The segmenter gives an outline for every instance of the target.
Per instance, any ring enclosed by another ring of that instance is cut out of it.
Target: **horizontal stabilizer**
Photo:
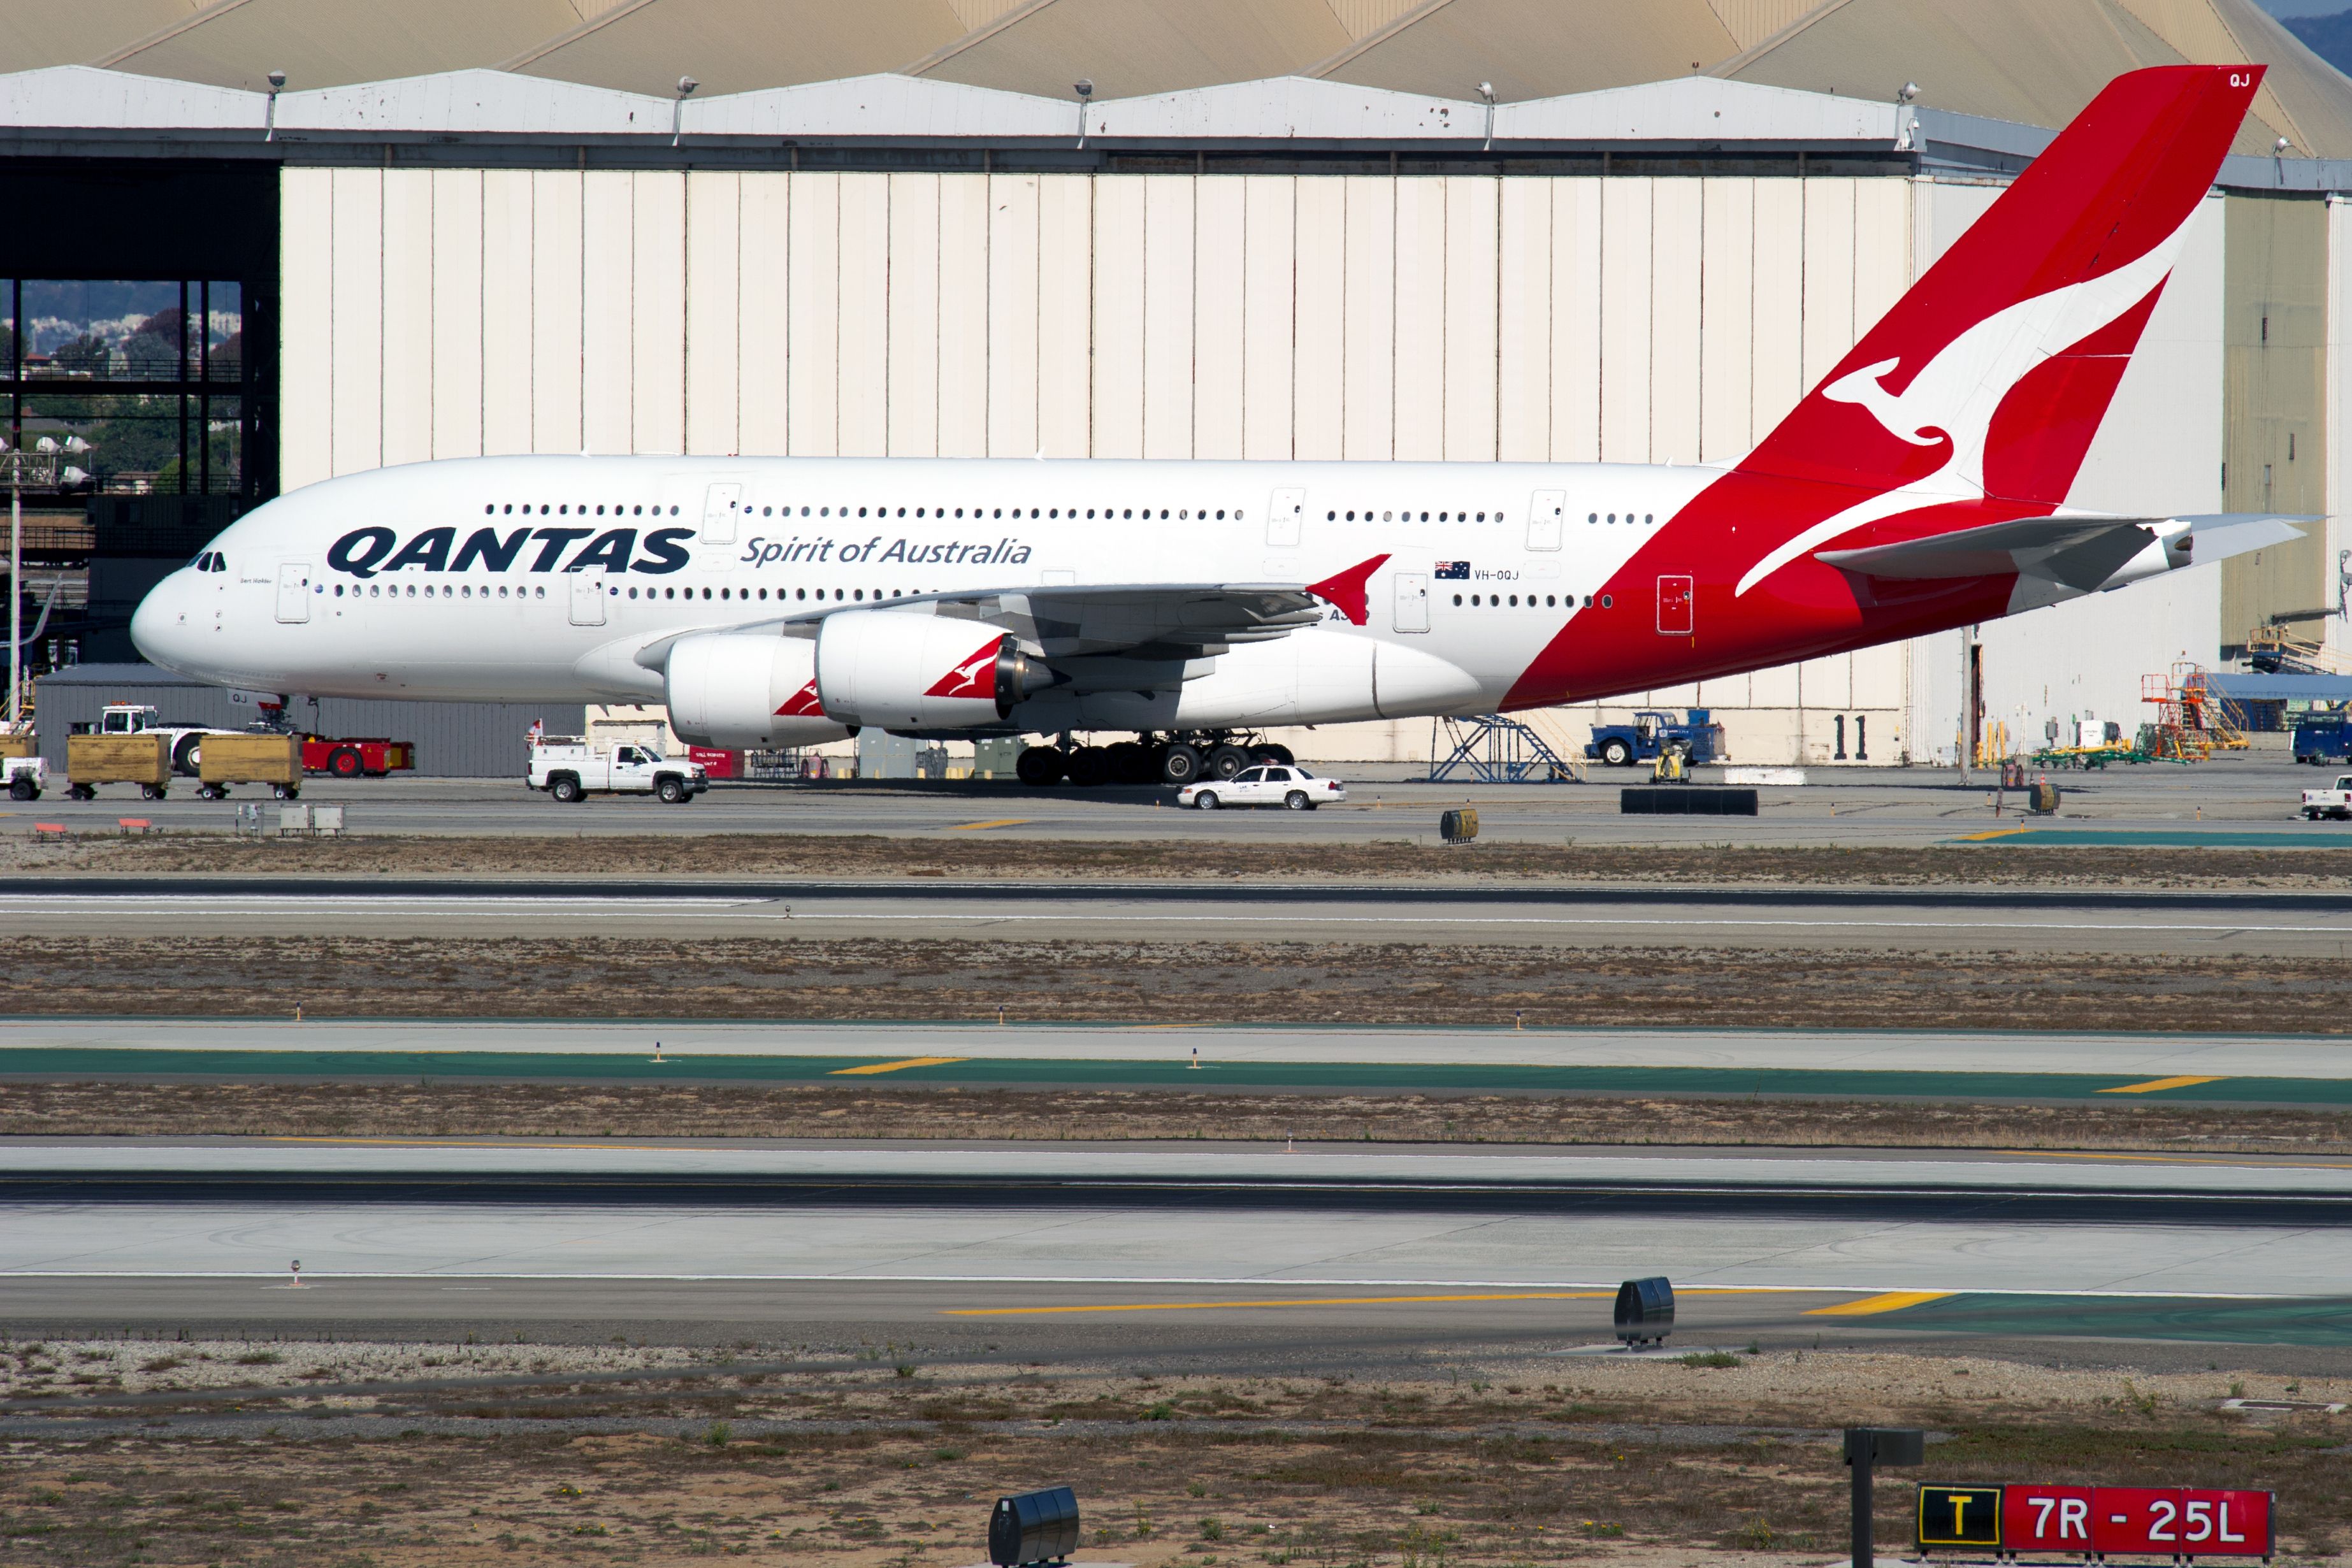
[[[2078,592],[2095,591],[2160,538],[2177,567],[2223,559],[2303,537],[2297,523],[2315,519],[2264,514],[2216,514],[2171,517],[2073,515],[2019,518],[1892,544],[1817,552],[1816,559],[1848,572],[1886,580],[1921,580],[2013,575],[2044,580]]]

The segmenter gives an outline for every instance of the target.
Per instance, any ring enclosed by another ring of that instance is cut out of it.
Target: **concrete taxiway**
[[[1167,1088],[1200,1092],[1612,1093],[2161,1103],[2300,1105],[2352,1103],[2352,1042],[2323,1036],[2220,1037],[2062,1033],[1302,1028],[655,1022],[149,1020],[0,1021],[0,1079],[412,1080],[661,1083],[862,1082],[921,1086]]]
[[[602,798],[562,807],[522,786],[520,744],[512,779],[310,779],[302,799],[347,805],[353,832],[448,835],[687,836],[751,831],[1034,840],[1365,843],[1369,840],[1435,842],[1437,814],[1452,806],[1475,806],[1486,840],[1588,844],[1930,845],[2024,827],[2016,791],[2000,801],[1981,770],[1964,785],[1950,769],[1815,766],[1805,786],[1764,788],[1758,819],[1622,817],[1618,788],[1648,781],[1645,769],[1593,768],[1590,784],[1543,787],[1413,782],[1412,764],[1336,765],[1319,769],[1349,781],[1349,801],[1313,812],[1173,810],[1173,789],[1135,787],[1034,789],[1006,782],[858,781],[783,786],[721,783],[690,807],[667,808],[647,799]],[[2237,843],[2313,849],[2352,845],[2352,828],[2295,820],[2298,790],[2321,780],[2286,758],[2284,736],[2256,736],[2256,749],[2191,767],[2162,765],[2052,775],[2066,795],[2061,818],[2039,824],[2042,834],[2092,831],[2141,843]],[[37,820],[103,833],[129,814],[172,831],[229,831],[236,803],[195,800],[192,779],[159,803],[116,786],[89,803],[52,795],[35,805],[0,805],[0,837],[30,833]]]
[[[2336,1298],[2352,1266],[2352,1161],[1976,1158],[1331,1148],[802,1145],[27,1140],[0,1152],[0,1295],[14,1323],[259,1323],[425,1328],[433,1324],[761,1323],[770,1334],[840,1329],[1075,1351],[1192,1336],[1335,1333],[1429,1345],[1503,1337],[1573,1345],[1600,1328],[1618,1279],[1665,1272],[1687,1296],[1698,1333],[2084,1334],[2352,1345],[2352,1307]]]
[[[1272,940],[1565,946],[1706,946],[1772,951],[1838,950],[2341,956],[2352,951],[2352,897],[2330,894],[2030,891],[2010,894],[1894,890],[1389,885],[1332,886],[977,882],[779,882],[551,888],[528,882],[392,882],[327,890],[302,880],[198,878],[23,879],[0,882],[0,934],[173,935],[195,926],[215,936],[751,936],[791,941],[850,938],[1187,941]]]

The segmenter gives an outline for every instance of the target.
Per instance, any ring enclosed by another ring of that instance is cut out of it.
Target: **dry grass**
[[[2180,848],[1979,846],[1873,847],[1591,847],[1489,838],[1464,850],[1400,840],[1316,843],[1150,839],[1084,841],[1015,837],[751,834],[628,836],[363,836],[337,840],[240,841],[221,833],[163,833],[131,840],[100,836],[68,844],[37,844],[24,837],[0,838],[0,869],[19,873],[144,874],[456,875],[609,878],[615,864],[629,866],[631,881],[665,877],[846,878],[917,876],[1242,881],[1510,881],[1640,884],[1842,884],[1897,887],[2018,886],[2340,889],[2352,858],[2311,852]]]
[[[1965,1359],[1775,1352],[1719,1370],[1648,1364],[1466,1362],[1456,1377],[1362,1384],[1338,1378],[1088,1377],[913,1367],[719,1375],[618,1391],[565,1385],[559,1366],[537,1396],[409,1392],[394,1413],[373,1397],[255,1396],[234,1427],[207,1409],[145,1411],[138,1436],[18,1438],[0,1472],[0,1537],[22,1563],[331,1563],[352,1568],[454,1568],[515,1561],[662,1564],[729,1554],[832,1565],[971,1562],[993,1497],[1043,1484],[1071,1483],[1083,1500],[1086,1555],[1149,1564],[1479,1565],[1582,1561],[1638,1565],[1816,1562],[1842,1546],[1846,1479],[1825,1426],[1866,1420],[1936,1428],[1933,1479],[2095,1480],[2275,1489],[2290,1560],[2323,1559],[2339,1547],[2343,1420],[2316,1415],[2256,1427],[2214,1407],[2238,1373],[2145,1378]],[[1885,1550],[1905,1542],[1909,1488],[1891,1477],[1880,1489],[1877,1537]],[[373,1437],[302,1437],[306,1413],[384,1413]],[[543,1433],[450,1431],[453,1413],[523,1410]],[[596,1413],[624,1429],[579,1434],[560,1423]],[[402,1435],[402,1422],[439,1416],[434,1435]]]
[[[771,1138],[1265,1142],[1681,1146],[2082,1149],[2278,1154],[2352,1154],[2352,1116],[2339,1111],[2172,1106],[2137,1102],[2030,1104],[1401,1093],[1200,1093],[1173,1089],[867,1088],[832,1084],[739,1086],[692,1082],[596,1085],[404,1080],[374,1082],[0,1082],[0,1136],[175,1136]]]
[[[622,998],[636,1019],[993,1019],[1001,1004],[1014,1020],[1507,1025],[1517,1013],[1530,1025],[1722,1026],[1736,998],[1738,1023],[1749,1027],[2105,1030],[2261,1032],[2279,1027],[2279,998],[2296,998],[2295,1028],[2315,1032],[2352,1030],[2352,971],[2332,959],[2263,955],[2019,955],[1996,952],[1897,953],[1834,950],[1790,954],[1675,946],[1576,949],[1345,943],[559,938],[173,937],[16,936],[0,975],[0,1014],[284,1018],[299,1003],[309,1017],[607,1018]]]

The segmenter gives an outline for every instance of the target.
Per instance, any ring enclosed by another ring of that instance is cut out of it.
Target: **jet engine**
[[[824,619],[815,645],[815,685],[824,714],[837,722],[899,730],[929,730],[996,727],[1024,698],[1055,683],[1055,674],[1024,653],[1010,634],[971,621],[941,617],[922,610],[884,610],[839,612]]]
[[[817,701],[814,676],[815,644],[809,640],[751,632],[706,632],[684,636],[670,647],[665,666],[665,695],[673,729],[689,743],[729,749],[814,745],[845,737],[848,730],[826,716]]]

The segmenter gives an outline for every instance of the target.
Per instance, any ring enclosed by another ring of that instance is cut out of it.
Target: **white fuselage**
[[[1627,616],[1626,637],[1655,637],[1629,610],[1601,608],[1603,587],[1626,559],[1720,471],[1698,466],[637,457],[487,457],[383,469],[305,487],[259,507],[232,526],[207,552],[219,570],[191,566],[162,582],[137,612],[133,637],[149,658],[202,679],[241,688],[333,696],[510,701],[658,701],[660,671],[637,660],[646,647],[680,634],[937,594],[1050,585],[1312,584],[1384,557],[1365,583],[1367,613],[1361,625],[1334,610],[1309,635],[1380,641],[1421,673],[1386,716],[1495,708],[1535,657],[1573,616]],[[1356,706],[1325,719],[1370,716]]]

